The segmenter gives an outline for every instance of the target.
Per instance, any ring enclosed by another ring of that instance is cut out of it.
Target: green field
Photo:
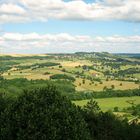
[[[127,102],[127,101],[132,100],[133,100],[135,104],[140,104],[140,96],[136,96],[134,97],[118,97],[99,99],[95,99],[93,100],[97,101],[101,109],[104,111],[112,110],[113,112],[114,107],[118,107],[120,110],[120,111],[124,108],[126,108],[132,106],[128,103]],[[74,101],[72,102],[79,106],[84,107],[82,106],[86,105],[89,100],[83,100],[79,101]]]

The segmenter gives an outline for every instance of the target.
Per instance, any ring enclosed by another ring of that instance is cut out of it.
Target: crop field
[[[82,83],[82,79],[79,79],[77,78],[75,83],[76,87],[77,90],[79,91],[90,90],[99,91],[104,90],[102,89],[106,86],[107,88],[111,88],[112,85],[114,85],[116,90],[123,90],[132,89],[139,88],[139,85],[134,83],[134,82],[118,81],[114,80],[108,81],[103,81],[103,83],[101,84],[98,82],[91,83],[91,81],[89,80],[85,80],[85,84],[81,84],[79,87],[78,83]],[[120,86],[121,83],[123,86]]]
[[[101,55],[99,57],[97,54],[93,55],[93,59],[90,53],[89,57],[88,54],[84,55],[66,55],[62,54],[64,55],[12,55],[13,59],[11,60],[3,60],[4,64],[2,64],[3,68],[8,63],[15,63],[14,65],[12,64],[9,69],[1,74],[4,78],[8,79],[21,78],[26,78],[30,80],[40,79],[49,80],[51,75],[58,74],[64,74],[69,75],[75,78],[75,80],[73,84],[75,85],[77,91],[101,91],[107,88],[112,88],[115,90],[121,90],[134,89],[139,88],[140,84],[136,81],[140,80],[140,70],[139,61],[134,61],[135,60],[129,58],[130,62],[126,62],[129,60],[125,60],[124,63],[120,64],[116,61],[115,63],[109,62],[111,63],[106,63],[106,60],[103,59]],[[54,63],[58,63],[59,65],[47,67],[45,66],[41,67],[37,67],[37,65],[48,63],[49,62]],[[115,55],[113,59],[112,57],[114,56],[107,54],[102,54],[103,56],[106,55],[110,57],[110,61],[114,61]],[[138,64],[135,65],[133,64],[134,62]],[[135,72],[135,68],[136,70],[138,72]],[[120,58],[123,59],[125,58]]]

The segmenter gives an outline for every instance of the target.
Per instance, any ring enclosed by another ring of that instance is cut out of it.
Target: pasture
[[[51,75],[58,74],[64,74],[69,75],[75,78],[76,79],[73,84],[75,85],[77,91],[101,91],[107,88],[112,88],[115,90],[121,90],[134,89],[139,88],[140,85],[139,82],[135,82],[136,78],[138,81],[140,78],[140,74],[139,72],[135,73],[135,69],[132,74],[128,71],[129,70],[137,68],[138,69],[140,68],[138,60],[137,64],[138,63],[137,65],[132,64],[135,62],[131,57],[130,62],[131,63],[125,64],[122,63],[119,68],[118,66],[118,62],[116,62],[116,64],[111,62],[106,64],[103,59],[102,56],[95,57],[96,55],[91,59],[91,55],[86,55],[86,58],[84,55],[78,56],[80,55],[65,55],[67,54],[59,55],[52,55],[48,54],[50,55],[11,55],[12,59],[7,60],[3,60],[4,63],[11,62],[11,63],[15,63],[15,65],[7,65],[11,67],[11,68],[1,74],[4,78],[8,79],[21,78],[26,78],[30,80],[40,79],[49,80]],[[61,64],[57,66],[43,67],[36,67],[34,68],[33,66],[38,64],[39,65],[46,63],[57,63]],[[126,71],[126,76],[125,74],[121,75],[115,74],[121,70]],[[114,61],[113,55],[109,55],[111,61],[111,59]],[[3,64],[4,67],[7,64]]]
[[[123,108],[126,108],[132,106],[126,101],[132,101],[130,100],[134,101],[135,104],[140,104],[140,96],[136,96],[134,97],[117,97],[109,98],[97,99],[93,99],[98,102],[99,107],[104,111],[109,111],[109,110],[113,111],[114,109],[114,107],[118,107],[120,109],[118,110],[123,112]],[[77,105],[82,107],[87,104],[87,102],[90,100],[83,100],[79,101],[73,101],[73,103]]]

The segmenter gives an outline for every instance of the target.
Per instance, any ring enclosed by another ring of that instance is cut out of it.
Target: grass
[[[132,106],[128,103],[126,102],[129,100],[134,100],[135,105],[136,104],[140,104],[140,97],[138,96],[134,96],[136,97],[117,97],[107,98],[99,99],[95,99],[95,101],[97,101],[100,107],[103,111],[113,110],[115,108],[113,107],[118,107],[120,111],[121,110],[124,108],[126,108],[130,106]],[[89,100],[83,100],[79,101],[74,101],[72,102],[79,106],[84,107],[82,106],[86,105]]]
[[[140,74],[139,73],[137,74],[133,74],[133,76],[139,79],[140,79]]]

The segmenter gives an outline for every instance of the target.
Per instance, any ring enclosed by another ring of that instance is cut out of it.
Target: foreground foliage
[[[77,107],[69,101],[66,97],[62,96],[54,86],[49,84],[45,86],[47,87],[37,88],[33,89],[24,91],[18,98],[12,98],[14,99],[9,98],[4,94],[0,94],[0,102],[1,106],[0,111],[1,115],[0,116],[0,127],[1,125],[0,138],[3,140],[53,140],[91,140],[89,139],[98,140],[138,140],[140,136],[140,124],[135,120],[129,123],[127,119],[118,118],[110,112],[102,112],[96,102],[92,100],[82,109],[79,107]]]
[[[126,119],[119,118],[117,117],[113,114],[111,112],[107,112],[103,113],[100,109],[98,105],[95,101],[92,100],[87,103],[87,104],[84,108],[83,114],[88,125],[90,132],[92,138],[96,140],[138,140],[140,137],[140,124],[138,124],[137,120],[133,120],[132,122],[128,123],[128,120]]]
[[[53,87],[54,86],[49,85],[45,88],[38,88],[34,90],[24,91],[24,94],[22,95],[8,106],[5,106],[5,100],[2,96],[0,100],[2,103],[3,101],[3,108],[1,111],[1,132],[0,136],[2,140],[33,140],[37,139],[42,140],[63,140],[67,139],[72,140],[89,140],[89,134],[86,123],[85,122],[83,117],[82,117],[80,109],[78,108],[74,105],[68,100],[64,97],[60,95],[58,91]]]

